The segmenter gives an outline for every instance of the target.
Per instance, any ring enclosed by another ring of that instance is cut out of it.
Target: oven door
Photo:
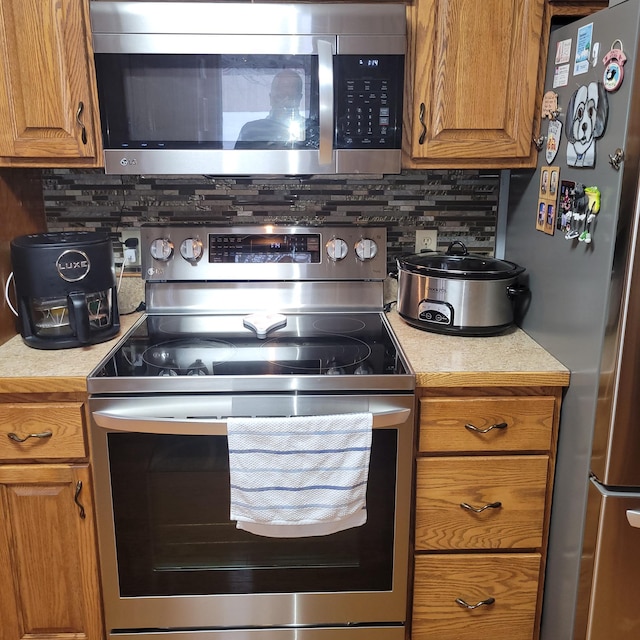
[[[375,639],[374,628],[385,628],[384,639],[403,638],[407,603],[410,505],[414,427],[413,395],[379,395],[375,397],[339,395],[164,396],[90,399],[91,431],[101,563],[107,628],[113,633],[146,629],[202,630],[259,628],[263,629],[321,627],[335,630],[361,627]],[[229,472],[225,417],[236,415],[279,416],[332,414],[370,411],[374,417],[365,525],[329,535],[306,538],[267,538],[238,530],[229,517]]]

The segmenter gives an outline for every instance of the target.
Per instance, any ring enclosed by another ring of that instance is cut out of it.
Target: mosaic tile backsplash
[[[373,176],[245,177],[171,176],[131,176],[105,175],[101,170],[43,170],[43,194],[49,232],[80,229],[109,231],[113,236],[117,263],[120,250],[119,233],[123,228],[138,226],[147,222],[204,222],[229,226],[252,224],[314,225],[361,224],[387,227],[389,269],[394,270],[396,256],[414,252],[416,229],[436,229],[438,233],[438,249],[443,251],[452,240],[462,240],[471,252],[492,255],[494,251],[499,189],[499,173],[495,171],[457,170],[410,170],[397,175]]]

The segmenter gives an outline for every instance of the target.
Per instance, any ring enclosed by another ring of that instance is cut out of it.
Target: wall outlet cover
[[[419,253],[425,251],[437,251],[437,230],[416,230],[415,249],[415,253]]]
[[[127,228],[121,230],[120,235],[122,245],[122,249],[125,267],[139,267],[141,264],[141,253],[140,228]]]

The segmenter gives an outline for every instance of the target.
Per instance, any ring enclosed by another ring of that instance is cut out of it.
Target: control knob
[[[204,250],[202,241],[198,238],[188,238],[181,243],[180,248],[180,255],[186,260],[190,262],[196,262],[202,257]]]
[[[329,258],[334,261],[339,261],[345,258],[348,252],[348,248],[347,244],[343,239],[334,237],[326,243],[326,252]]]
[[[378,247],[375,241],[369,238],[361,238],[355,245],[355,251],[357,256],[360,261],[365,261],[372,260],[376,256],[378,251]]]
[[[150,253],[153,258],[160,261],[168,261],[172,257],[174,249],[173,243],[167,238],[157,238],[150,244]]]

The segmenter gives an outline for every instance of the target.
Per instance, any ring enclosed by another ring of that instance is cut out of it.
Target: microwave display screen
[[[160,149],[164,148],[243,149],[281,149],[318,148],[318,87],[317,56],[308,55],[95,54],[105,146],[109,148]]]
[[[320,262],[320,234],[252,234],[248,235],[226,234],[210,234],[209,239],[209,263],[270,263],[277,262],[304,263],[308,264]]]

